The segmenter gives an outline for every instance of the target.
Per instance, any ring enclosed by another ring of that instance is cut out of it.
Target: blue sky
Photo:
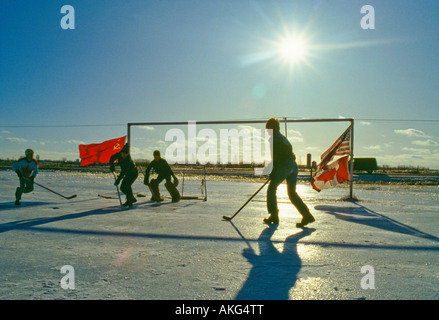
[[[0,5],[0,158],[18,158],[29,146],[43,159],[78,159],[78,143],[95,143],[125,135],[127,122],[264,119],[273,116],[295,118],[355,118],[355,155],[377,157],[379,164],[422,166],[439,169],[439,10],[439,2],[432,0],[343,1],[339,0],[292,1],[231,0],[89,1],[37,1],[3,0]],[[290,125],[290,136],[297,154],[309,152],[316,158],[341,134],[346,126],[318,126]],[[307,45],[305,54],[300,61],[292,65],[272,54],[286,34],[300,35]],[[69,4],[75,9],[75,30],[63,30],[60,25],[62,6]],[[375,11],[375,30],[364,30],[359,23],[364,15],[360,11],[364,5],[372,5]],[[162,130],[144,130],[144,134],[155,138],[150,141],[163,141]]]

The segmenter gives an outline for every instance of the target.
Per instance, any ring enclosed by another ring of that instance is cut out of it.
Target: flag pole
[[[354,120],[353,117],[350,121],[351,123],[350,146],[351,150],[350,151],[350,175],[350,184],[349,199],[353,199],[353,169],[354,149]]]
[[[127,126],[127,142],[131,147],[131,123],[128,123]]]

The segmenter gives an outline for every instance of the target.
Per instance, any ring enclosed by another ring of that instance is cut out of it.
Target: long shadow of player
[[[235,299],[248,300],[285,300],[289,299],[289,291],[295,284],[297,277],[302,265],[301,260],[297,252],[297,244],[302,238],[311,234],[316,229],[310,228],[304,228],[299,232],[288,237],[284,243],[282,252],[278,251],[271,239],[277,227],[274,225],[264,229],[258,239],[260,254],[258,255],[250,248],[243,249],[243,256],[252,264],[252,268],[246,281],[237,295]]]
[[[0,233],[16,230],[26,230],[39,227],[43,225],[49,225],[57,222],[70,220],[83,218],[94,215],[100,215],[116,213],[120,213],[120,206],[113,206],[111,207],[103,208],[86,211],[82,212],[74,213],[67,214],[59,216],[43,217],[37,217],[35,218],[18,220],[0,224]],[[81,231],[77,230],[78,234]]]

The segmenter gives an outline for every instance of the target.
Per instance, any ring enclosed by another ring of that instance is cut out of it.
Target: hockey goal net
[[[265,129],[266,120],[240,120],[236,121],[203,121],[127,123],[127,140],[130,144],[132,157],[138,163],[148,164],[153,158],[153,152],[158,149],[163,157],[167,160],[179,180],[178,188],[184,199],[196,199],[207,200],[207,180],[217,179],[224,180],[236,177],[252,178],[263,173],[271,159],[271,154],[269,138]],[[282,132],[292,143],[299,167],[304,171],[311,169],[311,153],[318,164],[320,156],[346,128],[346,122],[351,122],[353,128],[353,119],[317,119],[291,120],[284,118],[279,118]]]

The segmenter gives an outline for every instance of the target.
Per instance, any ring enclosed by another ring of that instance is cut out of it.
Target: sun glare
[[[286,71],[289,75],[300,73],[304,73],[307,67],[315,71],[312,61],[315,57],[315,53],[316,46],[313,42],[313,36],[308,33],[308,28],[300,29],[287,26],[283,24],[282,30],[273,33],[271,38],[262,38],[260,42],[260,50],[242,57],[240,64],[245,67],[264,62],[271,62],[270,67],[280,67],[283,74]]]
[[[307,45],[303,38],[294,36],[289,36],[280,40],[277,44],[277,48],[276,52],[280,60],[285,63],[294,65],[297,64],[306,58],[307,52]]]

